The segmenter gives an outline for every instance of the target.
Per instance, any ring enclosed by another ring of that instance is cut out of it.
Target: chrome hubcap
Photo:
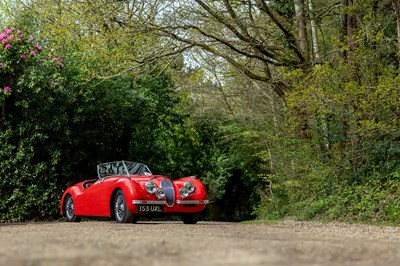
[[[123,218],[125,214],[125,205],[124,200],[122,196],[118,196],[115,206],[116,214],[119,220],[123,219]]]

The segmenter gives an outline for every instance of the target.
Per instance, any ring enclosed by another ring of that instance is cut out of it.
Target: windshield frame
[[[108,177],[117,176],[143,175],[152,175],[151,171],[150,170],[145,164],[136,162],[121,160],[123,161],[118,161],[102,163],[97,165],[97,171],[98,179],[103,180]]]

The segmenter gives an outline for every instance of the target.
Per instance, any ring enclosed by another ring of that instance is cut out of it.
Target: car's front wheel
[[[76,216],[75,213],[75,208],[74,201],[71,195],[67,195],[64,201],[64,216],[67,222],[80,222],[81,218],[80,216]]]
[[[200,218],[201,217],[200,213],[184,213],[186,214],[181,214],[181,220],[186,224],[196,224]]]
[[[125,198],[124,193],[120,190],[116,193],[114,201],[114,214],[115,218],[118,223],[131,223],[131,222],[135,223],[138,219],[135,215],[131,213],[127,207]]]

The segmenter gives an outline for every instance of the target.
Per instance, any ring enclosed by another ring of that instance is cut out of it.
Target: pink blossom
[[[10,41],[14,39],[15,36],[13,35],[11,35],[6,39]]]
[[[3,63],[0,63],[0,68],[2,68],[4,66]]]
[[[25,55],[21,55],[20,58],[25,60],[26,58],[26,56]]]
[[[0,40],[4,39],[8,36],[4,33],[1,33],[0,36]]]
[[[8,86],[5,86],[4,89],[4,91],[10,91],[12,89]]]
[[[36,52],[32,50],[32,51],[29,52],[29,54],[33,56],[34,54],[35,56]]]
[[[19,29],[17,32],[17,35],[22,36],[23,35],[21,31]]]
[[[33,47],[39,51],[43,50],[42,49],[42,47],[37,45],[36,45]]]
[[[12,33],[12,30],[11,29],[7,29],[7,27],[4,31],[4,33],[8,34]]]
[[[60,62],[59,63],[58,61],[57,66],[61,68],[63,67],[63,64]]]
[[[57,57],[53,58],[53,60],[59,62],[57,61],[61,61],[61,58]]]
[[[7,39],[3,39],[2,42],[3,44],[7,43]]]
[[[35,39],[31,37],[29,39],[28,37],[28,41],[33,41]]]
[[[5,46],[6,49],[8,49],[12,46],[11,45],[7,43]]]

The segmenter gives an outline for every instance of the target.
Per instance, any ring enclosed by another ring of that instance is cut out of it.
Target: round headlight
[[[150,194],[152,194],[156,192],[157,190],[157,188],[154,182],[152,181],[148,181],[145,185],[146,191]]]
[[[158,199],[160,199],[164,197],[165,195],[164,189],[162,188],[158,188],[156,191],[156,195]]]
[[[184,187],[182,187],[179,191],[180,194],[182,198],[184,198],[188,196],[189,194],[188,190]]]
[[[194,184],[190,181],[186,181],[184,184],[184,188],[186,188],[189,194],[194,192],[195,188]]]

